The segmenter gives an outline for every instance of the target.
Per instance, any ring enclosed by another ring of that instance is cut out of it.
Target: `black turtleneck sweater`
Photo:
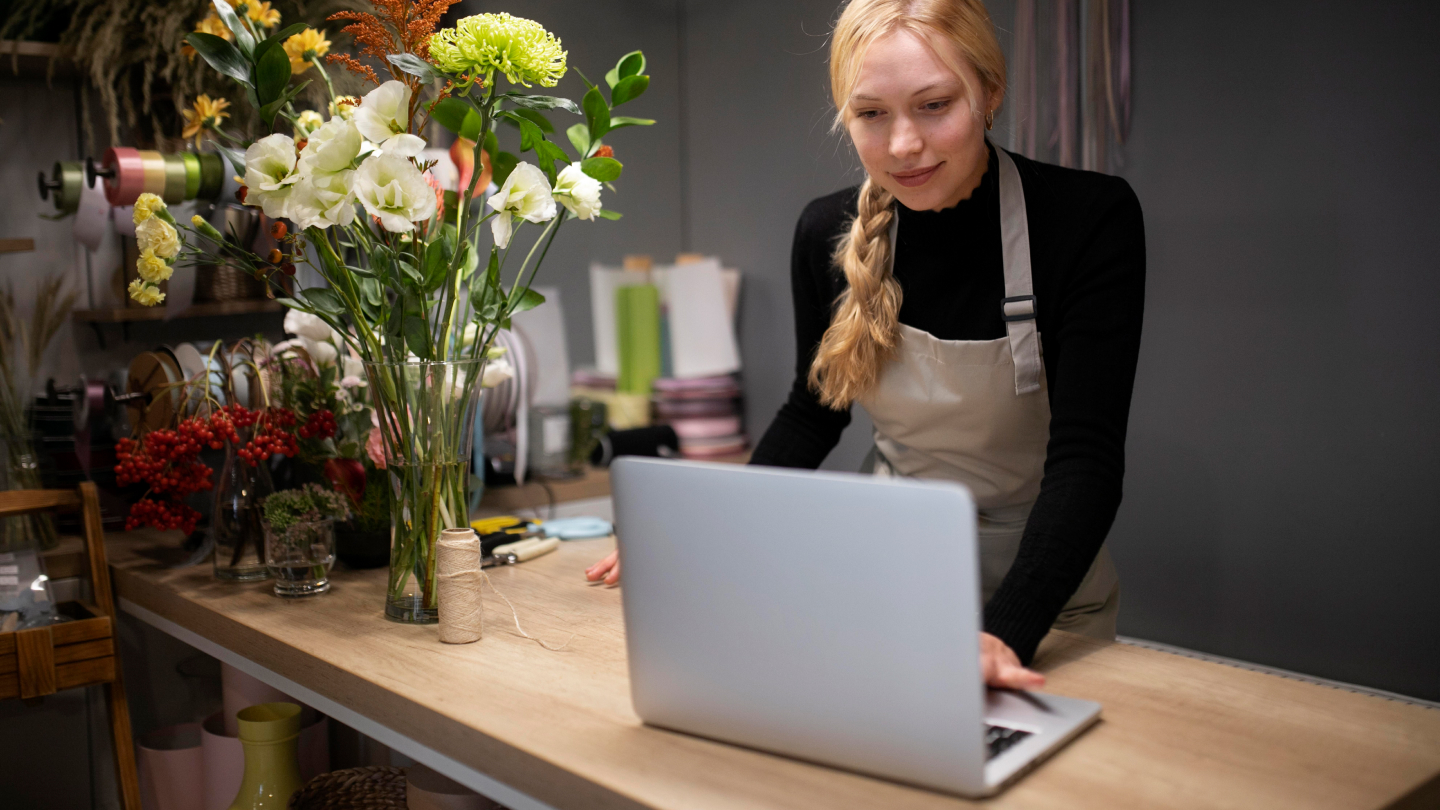
[[[1015,564],[984,609],[984,627],[1007,643],[1025,663],[1088,571],[1109,530],[1121,500],[1126,427],[1141,334],[1145,273],[1145,248],[1141,207],[1124,179],[1044,164],[1014,155],[1025,193],[1032,259],[1032,276],[1051,410],[1050,434],[1041,490],[1026,527]],[[987,173],[969,199],[943,211],[913,211],[901,206],[895,275],[904,292],[899,321],[945,340],[991,340],[1006,336],[1000,309],[1004,291],[996,159],[992,146]],[[811,201],[798,221],[792,252],[792,278],[797,344],[796,378],[788,398],[754,452],[751,464],[817,469],[851,420],[850,412],[823,407],[806,383],[807,373],[845,279],[832,262],[833,249],[856,211],[858,188],[851,188]]]

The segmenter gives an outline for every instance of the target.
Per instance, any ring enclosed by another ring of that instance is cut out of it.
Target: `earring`
[[[993,109],[986,112],[985,119],[986,129],[989,130],[993,129],[994,110]]]

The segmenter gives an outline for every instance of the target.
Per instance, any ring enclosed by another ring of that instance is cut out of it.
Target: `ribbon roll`
[[[219,154],[211,153],[203,153],[196,156],[200,172],[200,182],[195,197],[212,200],[219,197],[224,185],[224,175],[225,169],[222,158]]]
[[[107,201],[113,206],[132,205],[141,193],[145,192],[145,167],[138,150],[128,147],[112,147],[106,151],[102,161],[103,169],[95,174],[104,178],[104,188]]]
[[[151,150],[140,150],[138,153],[141,159],[143,168],[143,192],[152,193],[163,197],[165,192],[167,175],[165,158],[160,152]],[[129,205],[134,203],[133,199],[123,204]]]
[[[184,163],[186,174],[184,196],[187,200],[196,198],[201,184],[201,169],[198,156],[193,153],[185,152],[180,156]]]
[[[49,180],[42,171],[39,175],[39,186],[41,199],[52,199],[56,211],[63,215],[75,212],[79,208],[81,191],[84,180],[84,166],[78,161],[55,162]]]
[[[172,205],[182,202],[186,199],[187,169],[183,156],[179,154],[163,154],[162,158],[164,162],[166,176],[163,193],[161,195],[167,205]]]

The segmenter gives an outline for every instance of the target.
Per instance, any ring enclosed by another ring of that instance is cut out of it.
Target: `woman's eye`
[[[922,108],[927,111],[936,112],[946,109],[951,103],[947,100],[927,102]]]
[[[880,111],[876,110],[863,110],[857,113],[858,117],[864,120],[874,120],[880,116]]]

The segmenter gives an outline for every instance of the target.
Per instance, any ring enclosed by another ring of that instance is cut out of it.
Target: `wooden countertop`
[[[556,645],[575,634],[561,652],[550,652],[517,634],[505,604],[486,591],[486,638],[472,645],[441,645],[434,626],[401,626],[380,616],[385,571],[341,572],[328,595],[304,602],[270,596],[270,584],[232,585],[211,579],[209,568],[165,569],[160,564],[177,542],[140,532],[111,536],[108,545],[118,596],[555,808],[669,808],[731,810],[762,808],[955,808],[973,805],[961,799],[643,726],[631,709],[619,591],[585,584],[580,572],[612,547],[608,540],[564,544],[558,552],[524,564],[491,571],[494,583],[515,603],[526,631]],[[1099,701],[1105,706],[1102,722],[999,797],[981,804],[996,808],[1359,808],[1440,806],[1440,711],[1136,647],[1052,632],[1035,663],[1050,678],[1046,691]]]

